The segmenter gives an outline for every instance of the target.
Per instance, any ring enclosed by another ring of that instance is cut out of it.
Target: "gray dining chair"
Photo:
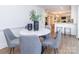
[[[42,48],[41,43],[39,37],[38,37],[34,35],[32,36],[21,36],[20,39],[20,53],[23,54],[41,54],[41,46]]]
[[[61,31],[62,30],[58,31],[57,32],[56,38],[52,38],[50,34],[50,33],[46,35],[45,39],[43,43],[44,48],[45,47],[50,46],[52,48],[54,48],[54,53],[58,53],[58,49],[60,45],[61,41]]]
[[[19,41],[18,37],[15,36],[10,29],[5,29],[3,30],[4,34],[5,37],[7,42],[8,48],[10,48],[10,54],[11,54],[12,50],[14,54],[14,49],[19,45]]]

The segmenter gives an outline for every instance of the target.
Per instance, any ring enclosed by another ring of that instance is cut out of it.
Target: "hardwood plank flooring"
[[[59,54],[79,54],[79,40],[74,37],[75,36],[71,36],[65,35],[67,36],[62,35],[62,39],[59,49]],[[49,47],[46,49],[45,48],[44,54],[53,54],[54,52],[54,50]],[[9,49],[7,48],[2,49],[0,50],[0,54],[9,54]],[[18,48],[15,49],[15,54],[19,54],[20,52]]]

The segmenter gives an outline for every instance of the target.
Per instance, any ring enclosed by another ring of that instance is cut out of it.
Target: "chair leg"
[[[57,54],[58,52],[58,48],[54,48],[54,53]]]
[[[10,54],[13,52],[14,55],[14,49],[16,48],[10,48]]]
[[[45,50],[46,48],[47,50],[47,46],[42,46],[42,49],[41,54],[43,54]]]
[[[14,49],[16,48],[12,48],[13,50],[13,55],[14,53]]]
[[[10,50],[9,54],[11,54],[12,50],[12,48],[10,48]]]
[[[41,54],[43,54],[45,49],[44,50],[44,46],[42,46],[42,49]]]

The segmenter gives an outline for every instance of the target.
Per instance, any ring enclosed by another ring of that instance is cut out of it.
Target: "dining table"
[[[22,29],[20,32],[20,36],[28,36],[35,35],[39,37],[40,39],[41,45],[43,43],[44,39],[43,37],[51,32],[51,30],[47,28],[42,28],[37,31],[32,30]],[[41,53],[45,52],[44,51],[44,49],[42,45],[42,49]]]
[[[48,34],[52,31],[50,29],[46,28],[42,28],[37,31],[31,30],[23,29],[20,31],[20,35],[24,35],[25,37],[25,35],[29,36],[30,35],[43,36]]]

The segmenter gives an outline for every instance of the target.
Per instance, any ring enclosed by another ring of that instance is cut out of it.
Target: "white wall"
[[[71,13],[73,20],[74,18],[75,29],[74,27],[76,34],[76,38],[79,38],[79,6],[77,5],[73,6],[72,7],[72,11],[71,9],[72,13]]]
[[[29,17],[30,17],[29,14],[30,16],[30,11],[33,10],[37,10],[39,14],[40,12],[42,14],[42,18],[40,22],[40,27],[44,27],[44,17],[43,13],[44,15],[44,10],[43,9],[36,6],[30,6],[26,5],[28,6],[0,6],[0,49],[3,48],[7,47],[6,41],[2,30],[6,28],[11,28],[14,32],[15,30],[15,34],[19,34],[19,31],[17,30],[23,29],[19,27],[24,27],[26,24],[30,22]]]
[[[77,22],[78,16],[77,18],[78,12],[78,10],[77,5],[72,5],[71,8],[71,19],[73,19],[73,23],[74,27],[71,29],[75,31],[72,32],[76,35],[77,35]]]
[[[73,23],[76,24],[77,24],[77,18],[78,10],[77,5],[72,5],[71,8],[71,19],[73,19]]]
[[[79,38],[79,6],[77,7],[78,9],[77,14],[78,12],[77,23],[77,38]]]
[[[36,6],[0,6],[0,29],[3,29],[8,27],[9,28],[21,27],[24,26],[29,22],[29,17],[30,19],[29,14],[30,16],[30,11],[34,9],[36,10],[40,13],[44,13],[42,12],[44,11]],[[38,11],[38,10],[39,10],[40,11]]]

